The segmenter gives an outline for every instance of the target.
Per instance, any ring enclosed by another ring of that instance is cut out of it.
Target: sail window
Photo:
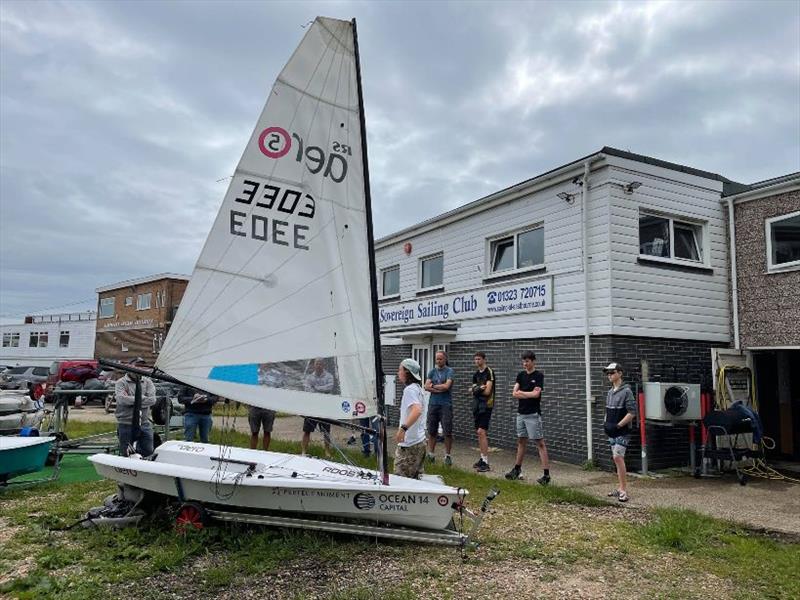
[[[152,292],[147,292],[149,293],[138,294],[137,299],[137,303],[136,310],[139,311],[143,310],[147,310],[151,308],[152,296]]]
[[[115,313],[115,300],[114,296],[109,298],[100,298],[99,314],[99,318],[110,318],[114,317]]]
[[[424,290],[437,289],[443,287],[443,254],[440,254],[423,258],[420,261],[420,278],[419,289]]]
[[[641,256],[681,261],[703,262],[703,225],[675,219],[670,217],[647,214],[642,213],[639,219],[639,252]]]
[[[767,263],[769,270],[776,270],[791,267],[800,267],[800,211],[766,220]]]
[[[381,279],[382,283],[381,294],[382,297],[390,297],[399,295],[399,265],[398,265],[381,270]]]
[[[490,255],[490,270],[493,274],[498,273],[542,268],[544,261],[544,227],[540,225],[535,227],[527,229],[489,241]]]

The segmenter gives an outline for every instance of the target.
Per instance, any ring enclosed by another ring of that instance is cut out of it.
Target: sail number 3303
[[[311,195],[294,189],[246,179],[242,184],[242,189],[235,198],[235,202],[252,206],[252,213],[234,210],[230,211],[230,234],[283,246],[290,246],[296,249],[309,250],[307,243],[309,226],[302,223],[291,223],[282,219],[280,214],[268,216],[256,214],[257,208],[287,215],[282,218],[297,217],[312,220],[315,214],[315,202]]]

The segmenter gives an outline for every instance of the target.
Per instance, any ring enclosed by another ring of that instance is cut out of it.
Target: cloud
[[[83,299],[93,306],[95,286],[162,271],[190,272],[273,81],[304,32],[302,27],[318,14],[358,19],[368,132],[376,236],[384,236],[610,145],[719,173],[745,183],[800,170],[800,5],[786,2],[472,2],[434,3],[160,2],[7,2],[0,3],[0,315],[18,315]]]

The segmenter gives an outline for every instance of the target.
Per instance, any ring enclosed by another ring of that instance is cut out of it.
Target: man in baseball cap
[[[636,416],[637,408],[633,393],[629,385],[623,382],[623,367],[617,362],[612,362],[603,369],[612,387],[607,393],[606,410],[604,430],[608,438],[617,472],[619,488],[607,494],[611,497],[616,497],[621,503],[629,500],[626,489],[626,475],[625,454],[628,444],[631,431],[631,424]]]

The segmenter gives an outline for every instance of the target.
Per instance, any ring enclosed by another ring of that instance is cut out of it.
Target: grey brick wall
[[[478,349],[486,352],[489,365],[494,369],[497,381],[497,395],[489,435],[491,445],[512,449],[516,443],[514,424],[517,401],[510,397],[516,376],[521,369],[521,353],[529,348],[537,354],[537,368],[545,374],[545,390],[542,404],[548,450],[552,459],[580,464],[586,460],[586,417],[582,336],[523,340],[497,340],[482,342],[458,342],[449,344],[449,362],[456,372],[454,387],[454,434],[458,443],[476,447],[469,386],[474,369],[473,356]],[[607,383],[601,369],[614,359],[626,367],[626,379],[636,390],[641,383],[641,361],[647,360],[650,380],[698,383],[706,390],[711,388],[710,342],[614,336],[592,337],[593,451],[596,463],[605,468],[612,467],[606,439],[602,429]],[[669,427],[647,423],[649,468],[656,469],[688,464],[688,428],[684,425]],[[393,373],[400,361],[411,354],[411,346],[384,346],[382,358],[385,372]],[[640,470],[640,449],[638,436],[634,436],[629,452],[628,465],[633,470]],[[396,425],[399,414],[397,407],[389,407],[390,424]],[[398,405],[401,392],[398,386],[396,401]],[[536,453],[531,443],[530,452]]]
[[[781,273],[767,273],[766,239],[765,220],[800,210],[800,190],[741,203],[735,205],[736,249],[740,331],[740,343],[743,348],[754,347],[796,345],[800,343],[800,304],[797,300],[800,295],[800,270]]]

